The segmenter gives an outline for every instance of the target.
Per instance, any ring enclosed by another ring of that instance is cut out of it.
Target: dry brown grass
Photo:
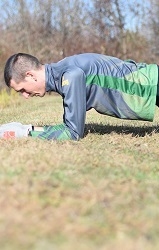
[[[70,250],[79,249],[85,250],[89,249],[114,250],[149,250],[159,249],[158,237],[159,231],[158,221],[159,217],[159,170],[158,129],[159,113],[156,109],[156,117],[154,123],[123,121],[100,115],[93,111],[88,112],[87,116],[86,137],[78,142],[68,141],[63,142],[49,141],[43,141],[36,139],[28,138],[13,140],[0,140],[0,153],[1,157],[0,180],[0,245],[2,250],[31,250],[50,250],[55,249]],[[37,98],[28,101],[20,102],[17,107],[8,107],[2,110],[0,123],[18,121],[25,124],[32,123],[37,125],[50,124],[61,122],[62,111],[61,102],[58,96],[47,96],[41,99]]]

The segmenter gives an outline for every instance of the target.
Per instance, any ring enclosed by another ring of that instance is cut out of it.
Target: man
[[[48,126],[44,126],[41,131],[29,129],[29,135],[45,139],[70,139],[77,140],[83,137],[85,124],[86,112],[92,108],[101,114],[108,115],[124,119],[131,119],[153,121],[157,94],[158,74],[158,66],[155,64],[137,63],[130,60],[124,61],[114,57],[92,53],[81,54],[67,57],[58,62],[44,65],[39,62],[37,58],[31,55],[22,53],[12,55],[7,61],[4,70],[4,78],[7,86],[12,88],[16,91],[21,93],[26,98],[37,96],[43,97],[47,91],[53,91],[59,93],[63,99],[63,106],[64,110],[63,121],[62,125]]]

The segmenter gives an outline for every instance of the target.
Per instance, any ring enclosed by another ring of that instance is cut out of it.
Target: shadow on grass
[[[143,137],[146,135],[152,135],[152,133],[159,133],[159,126],[142,126],[144,127],[138,126],[120,125],[112,125],[108,124],[104,125],[105,124],[89,123],[91,124],[86,124],[85,129],[85,135],[87,135],[89,133],[95,133],[103,135],[104,134],[109,134],[113,132],[117,133],[118,134],[130,134],[135,137],[136,136]]]

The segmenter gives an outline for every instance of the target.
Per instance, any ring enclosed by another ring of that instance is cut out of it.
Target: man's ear
[[[36,82],[37,80],[37,79],[35,75],[32,71],[27,71],[26,73],[26,77],[29,77],[35,80]]]

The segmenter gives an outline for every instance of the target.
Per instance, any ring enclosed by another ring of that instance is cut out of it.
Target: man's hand
[[[32,129],[32,125],[31,124],[27,125],[24,125],[20,123],[16,122],[12,122],[10,123],[4,124],[0,126],[0,138],[8,139],[12,138],[16,138],[27,137],[29,133]]]

